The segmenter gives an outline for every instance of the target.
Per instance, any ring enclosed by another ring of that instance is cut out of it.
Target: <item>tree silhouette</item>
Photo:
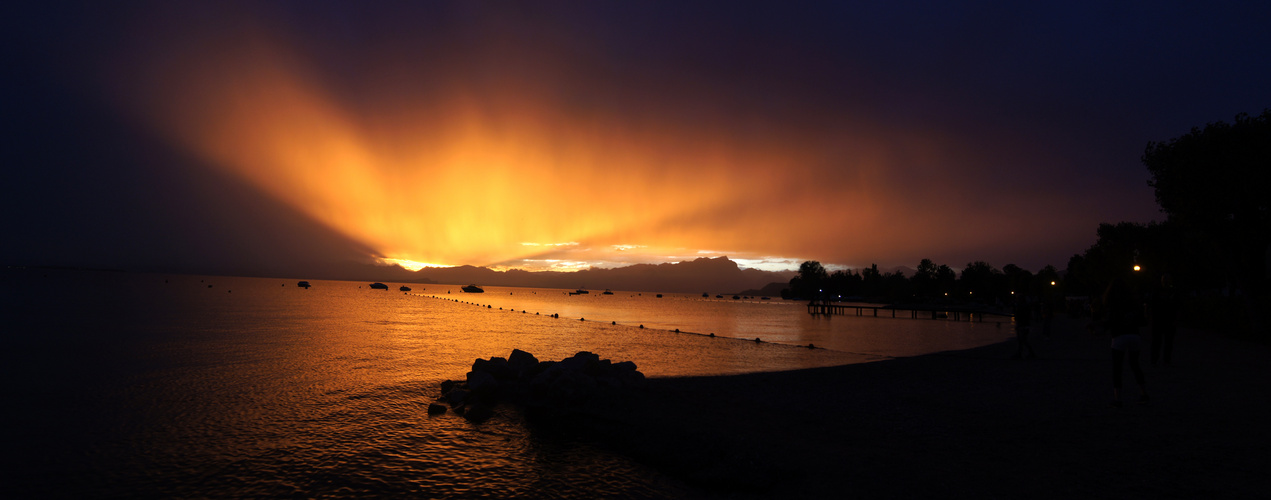
[[[1015,294],[1022,294],[1031,292],[1033,285],[1033,275],[1029,271],[1025,270],[1014,264],[1007,264],[1002,270],[1004,276],[1007,288],[1006,292],[1009,296],[1012,292]]]
[[[963,291],[967,293],[968,297],[978,300],[987,300],[995,295],[997,278],[1002,273],[986,262],[982,261],[976,261],[967,264],[962,273],[960,281]]]
[[[1227,250],[1218,264],[1223,271],[1251,291],[1259,291],[1266,278],[1268,245],[1271,241],[1271,177],[1271,108],[1256,116],[1236,115],[1234,123],[1216,122],[1165,142],[1149,142],[1141,159],[1153,177],[1148,183],[1155,189],[1156,200],[1171,222],[1180,224],[1187,230],[1201,233]]]
[[[937,269],[936,275],[937,287],[937,292],[943,295],[954,291],[957,279],[957,273],[947,265],[942,264]]]
[[[824,267],[817,261],[805,261],[800,266],[797,276],[791,279],[790,283],[791,291],[794,297],[809,299],[814,298],[821,298],[821,292],[827,283],[829,275]]]
[[[922,259],[917,268],[914,275],[910,280],[914,294],[921,298],[930,298],[937,295],[938,283],[938,267],[934,262],[929,259]]]

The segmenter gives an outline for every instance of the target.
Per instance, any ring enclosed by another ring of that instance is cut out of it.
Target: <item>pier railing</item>
[[[812,302],[807,305],[809,314],[816,315],[847,315],[900,318],[923,319],[947,319],[955,321],[983,321],[986,316],[994,316],[1009,318],[1012,314],[987,310],[952,307],[926,306],[877,306]]]

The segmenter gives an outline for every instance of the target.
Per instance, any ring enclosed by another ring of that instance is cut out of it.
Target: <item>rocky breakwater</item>
[[[726,425],[730,415],[717,412],[703,401],[733,401],[738,394],[725,391],[708,396],[669,379],[648,381],[632,361],[613,362],[586,351],[559,361],[539,361],[527,351],[514,350],[508,358],[476,359],[464,381],[444,381],[441,386],[442,397],[430,404],[429,413],[440,414],[454,412],[475,423],[491,418],[499,405],[519,406],[532,431],[586,439],[664,471],[687,482],[723,496],[767,494],[783,482],[797,481],[798,472],[758,449],[755,429],[742,425],[747,432],[738,432],[738,425]]]
[[[603,419],[615,408],[614,403],[632,391],[646,387],[645,377],[631,361],[614,362],[593,353],[584,351],[559,361],[541,361],[526,351],[516,349],[506,358],[476,359],[464,381],[447,380],[441,384],[441,398],[429,405],[429,413],[436,414],[452,411],[471,421],[480,422],[492,417],[496,405],[509,402],[522,408],[526,419],[532,423],[559,424],[569,421]]]

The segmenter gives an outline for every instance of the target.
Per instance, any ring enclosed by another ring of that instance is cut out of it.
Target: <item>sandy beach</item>
[[[1152,367],[1142,352],[1151,403],[1137,405],[1138,390],[1128,370],[1124,375],[1127,401],[1123,408],[1111,408],[1111,367],[1108,337],[1091,336],[1082,320],[1060,317],[1049,337],[1034,335],[1040,359],[1013,360],[1014,341],[975,349],[847,366],[735,376],[651,379],[648,391],[609,404],[599,417],[572,428],[695,485],[704,497],[812,497],[858,495],[870,497],[1081,498],[1265,498],[1271,466],[1271,434],[1266,427],[1271,398],[1265,364],[1271,352],[1268,346],[1229,339],[1213,333],[1183,330],[1178,337],[1173,366]]]

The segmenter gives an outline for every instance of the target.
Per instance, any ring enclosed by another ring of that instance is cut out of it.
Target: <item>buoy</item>
[[[676,333],[680,333],[680,331],[678,328],[673,331]]]
[[[807,348],[811,349],[815,349],[816,348],[813,343],[809,343],[807,346]]]
[[[580,321],[585,321],[585,318],[580,318]]]
[[[713,332],[709,334],[709,337],[714,338],[715,336],[715,335]]]
[[[641,329],[644,329],[644,325],[640,324],[642,325],[639,325],[640,330]]]
[[[612,325],[616,325],[616,321],[612,321],[611,324]]]
[[[754,340],[754,342],[758,343],[762,342],[760,338],[758,337],[757,336]]]

